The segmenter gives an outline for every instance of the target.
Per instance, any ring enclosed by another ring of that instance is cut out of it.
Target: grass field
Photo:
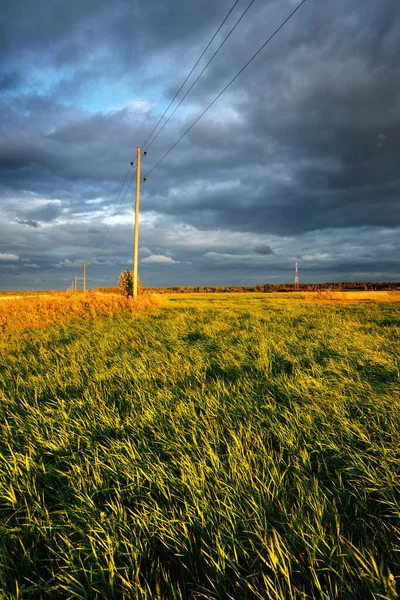
[[[163,307],[68,320],[23,330],[5,327],[0,342],[0,452],[0,599],[26,599],[289,599],[396,599],[400,580],[399,508],[400,504],[400,314],[399,293],[380,295],[237,294],[170,295]]]
[[[127,298],[120,294],[105,294],[93,292],[76,294],[51,292],[47,294],[32,294],[23,296],[0,294],[0,331],[8,333],[12,331],[21,330],[37,327],[43,327],[51,324],[64,322],[74,318],[95,318],[102,315],[113,315],[123,311],[133,311],[161,304],[159,300],[151,294],[141,295],[135,300]]]

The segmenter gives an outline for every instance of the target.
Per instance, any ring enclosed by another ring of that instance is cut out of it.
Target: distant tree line
[[[252,286],[187,286],[159,287],[149,288],[143,287],[143,292],[168,293],[244,293],[248,292],[263,293],[290,292],[294,292],[298,291],[303,292],[316,292],[320,290],[339,291],[375,291],[400,290],[400,282],[387,282],[337,282],[315,283],[300,283],[297,291],[294,284],[287,283],[279,284],[272,284],[268,283]],[[96,291],[107,293],[117,293],[121,291],[116,287],[98,287]]]

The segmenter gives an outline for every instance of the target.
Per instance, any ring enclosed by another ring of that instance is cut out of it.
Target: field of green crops
[[[397,599],[400,583],[400,380],[400,304],[395,292],[386,302],[355,298],[355,302],[312,301],[303,295],[268,294],[170,295],[164,306],[137,313],[128,312],[1,334],[0,343],[0,599],[268,599],[278,600],[311,599]]]

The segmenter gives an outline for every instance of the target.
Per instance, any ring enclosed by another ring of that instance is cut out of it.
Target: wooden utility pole
[[[136,188],[135,211],[134,234],[134,242],[133,265],[133,297],[136,298],[137,296],[138,278],[138,236],[139,214],[140,190],[141,177],[140,172],[141,162],[141,150],[139,146],[137,149],[137,161],[136,168],[137,166],[136,181]]]
[[[295,280],[294,289],[297,290],[299,289],[299,278],[298,267],[298,263],[296,260],[295,271]]]
[[[74,279],[74,291],[76,294],[77,290],[77,276],[75,276]]]
[[[85,259],[83,262],[83,291],[85,294],[86,290],[86,272],[87,262]]]

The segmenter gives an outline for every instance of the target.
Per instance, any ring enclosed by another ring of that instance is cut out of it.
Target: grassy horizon
[[[142,312],[123,312],[83,319],[76,318],[22,331],[4,331],[0,340],[0,422],[2,427],[0,469],[0,590],[3,598],[206,599],[396,599],[400,573],[399,548],[399,467],[400,427],[399,348],[400,319],[397,293],[384,297],[337,298],[255,293],[170,295],[165,306]]]

